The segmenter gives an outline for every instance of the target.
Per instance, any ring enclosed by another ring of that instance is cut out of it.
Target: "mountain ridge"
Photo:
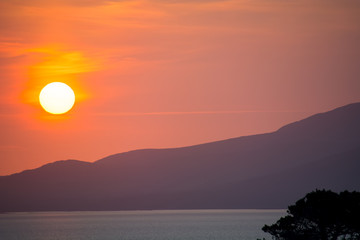
[[[357,173],[360,169],[360,103],[354,103],[324,113],[316,114],[305,119],[285,125],[274,132],[240,137],[178,148],[158,149],[142,149],[111,155],[93,162],[70,160],[57,161],[32,170],[0,177],[0,211],[37,211],[60,210],[112,210],[167,209],[220,208],[284,208],[308,191],[323,187],[339,190],[346,188],[350,190],[360,190],[360,177]]]

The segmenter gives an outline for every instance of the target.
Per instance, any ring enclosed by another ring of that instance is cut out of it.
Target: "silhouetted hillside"
[[[360,190],[360,117],[360,103],[345,106],[326,113],[317,114],[306,119],[287,125],[272,133],[242,137],[188,147],[169,149],[144,149],[113,155],[92,163],[71,160],[52,163],[39,168],[8,176],[0,177],[0,211],[84,210],[164,209],[235,208],[284,208],[311,190],[324,188],[336,191],[347,190]]]

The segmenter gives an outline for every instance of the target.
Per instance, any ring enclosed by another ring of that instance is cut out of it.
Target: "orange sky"
[[[0,176],[39,166],[56,160],[73,159],[92,161],[111,154],[141,148],[159,148],[183,146],[251,134],[273,131],[287,123],[346,104],[360,101],[360,1],[338,0],[304,0],[292,1],[270,0],[241,0],[233,1],[211,0],[192,1],[184,0],[147,0],[122,1],[82,0],[16,0],[0,2],[0,117]],[[53,81],[63,81],[73,88],[77,97],[77,102],[73,110],[62,116],[52,116],[42,110],[38,102],[38,95],[42,87]]]

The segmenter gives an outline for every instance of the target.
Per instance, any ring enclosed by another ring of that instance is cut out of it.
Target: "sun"
[[[63,114],[69,111],[73,106],[75,102],[75,96],[74,92],[67,84],[60,82],[53,82],[48,84],[42,89],[40,93],[39,98],[40,103],[44,110],[52,114]]]

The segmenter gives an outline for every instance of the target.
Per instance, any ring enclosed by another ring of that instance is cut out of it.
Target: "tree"
[[[304,198],[297,201],[295,205],[289,206],[287,211],[288,215],[279,219],[276,223],[270,226],[266,225],[262,228],[263,231],[271,234],[273,239],[280,240],[360,240],[360,192],[351,192],[345,191],[338,194],[331,191],[321,190],[317,190],[307,194]]]

